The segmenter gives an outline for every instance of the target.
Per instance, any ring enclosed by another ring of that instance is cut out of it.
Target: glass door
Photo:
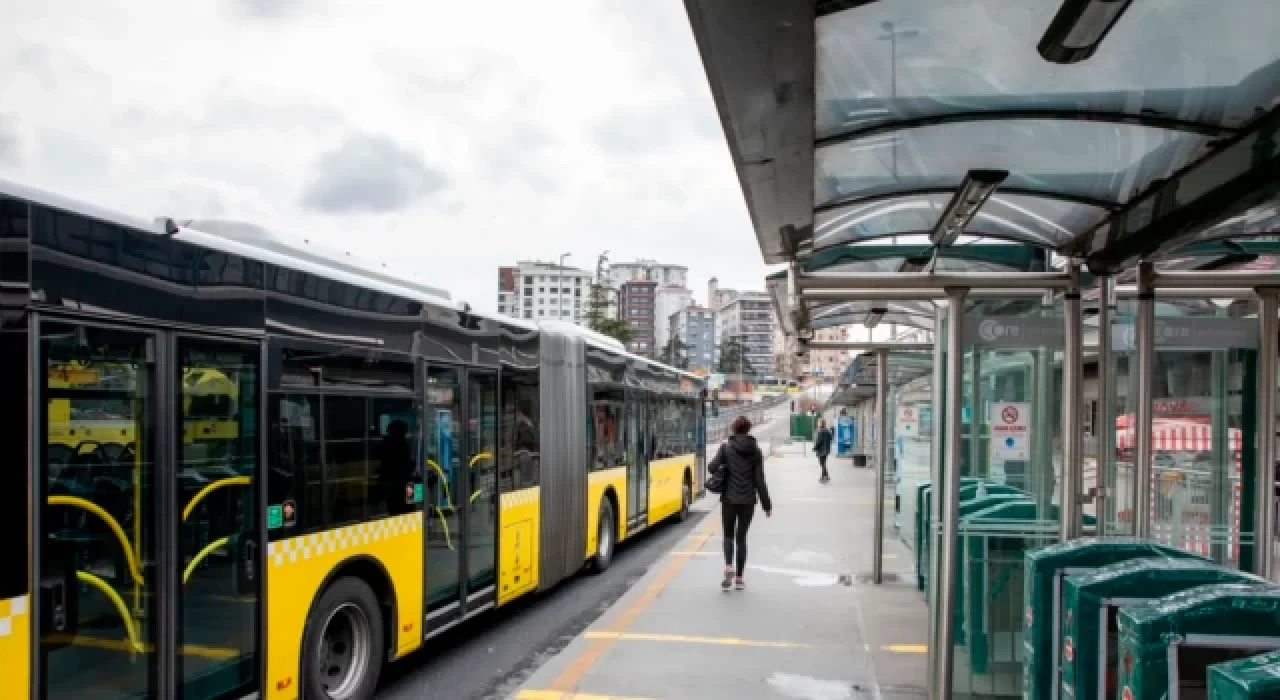
[[[40,612],[38,624],[41,682],[45,698],[55,699],[158,697],[157,612],[157,450],[159,446],[156,358],[158,337],[150,333],[53,322],[40,323],[41,414],[37,481],[45,504],[40,521]]]
[[[260,461],[259,418],[260,346],[60,321],[40,322],[41,409],[38,472],[45,506],[41,516],[39,622],[42,690],[47,698],[179,697],[187,700],[245,696],[257,691],[260,597],[257,479]]]
[[[646,516],[648,504],[648,462],[652,456],[653,440],[648,428],[651,405],[643,395],[633,392],[628,395],[631,399],[628,414],[628,435],[633,436],[626,468],[627,478],[627,514],[628,532],[646,522]]]
[[[425,436],[427,549],[426,554],[426,603],[429,612],[442,609],[459,600],[462,565],[462,510],[468,497],[462,451],[466,449],[461,426],[463,411],[461,369],[434,366],[427,368],[424,432]]]
[[[258,570],[259,509],[256,486],[260,471],[259,404],[261,350],[257,344],[239,344],[181,336],[176,340],[177,384],[180,388],[177,430],[178,460],[174,478],[177,498],[178,529],[177,556],[171,568],[179,587],[177,663],[181,698],[192,700],[244,695],[256,689],[260,578]]]
[[[496,450],[498,393],[496,373],[471,371],[468,376],[468,398],[467,453],[470,496],[467,503],[466,532],[468,587],[469,594],[494,586],[496,579],[498,496],[495,454]]]

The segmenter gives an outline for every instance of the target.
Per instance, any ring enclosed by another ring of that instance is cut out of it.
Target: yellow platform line
[[[809,644],[780,641],[752,640],[730,637],[714,637],[686,635],[643,633],[622,633],[602,631],[598,632],[589,631],[584,634],[586,639],[608,639],[624,641],[642,641],[665,642],[767,648],[812,648]]]
[[[627,696],[606,695],[583,693],[569,693],[547,690],[520,690],[515,700],[655,700],[651,698],[643,698]]]
[[[633,601],[609,624],[598,631],[617,633],[625,632],[676,576],[691,556],[675,556],[653,580],[641,595]],[[589,639],[586,648],[562,670],[549,685],[548,690],[563,693],[575,691],[579,683],[617,640],[608,638]],[[690,551],[699,551],[719,525],[719,519],[708,518],[691,537]]]

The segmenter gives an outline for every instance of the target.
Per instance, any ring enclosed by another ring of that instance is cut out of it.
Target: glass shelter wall
[[[1191,316],[1170,305],[1157,305],[1154,364],[1149,375],[1152,385],[1152,428],[1150,476],[1141,485],[1136,467],[1136,399],[1138,395],[1132,305],[1123,305],[1111,329],[1117,380],[1112,414],[1104,424],[1115,429],[1115,453],[1109,456],[1107,480],[1114,496],[1106,515],[1106,532],[1114,534],[1133,534],[1136,490],[1145,488],[1150,500],[1149,535],[1155,541],[1189,551],[1233,567],[1252,569],[1252,548],[1255,541],[1252,508],[1257,459],[1256,440],[1263,422],[1257,414],[1258,326],[1255,308],[1225,303],[1216,310]]]
[[[961,477],[956,534],[956,576],[952,622],[954,652],[950,688],[958,696],[1017,696],[1022,690],[1022,657],[1023,565],[1025,551],[1058,541],[1059,531],[1058,483],[1062,472],[1062,377],[1063,319],[1060,306],[1036,307],[1021,315],[997,316],[968,312],[964,318],[959,454],[948,455],[948,473]],[[938,409],[939,420],[945,415],[945,401]],[[945,614],[936,602],[933,615]]]

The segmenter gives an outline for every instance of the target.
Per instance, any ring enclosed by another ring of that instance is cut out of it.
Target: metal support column
[[[1133,400],[1135,420],[1135,440],[1133,474],[1133,535],[1140,537],[1150,537],[1151,529],[1152,431],[1153,389],[1155,357],[1155,298],[1152,285],[1154,270],[1150,262],[1139,264],[1137,283],[1138,291],[1134,333],[1135,356],[1130,363],[1130,371],[1136,375],[1136,395]]]
[[[1082,310],[1079,284],[1079,268],[1073,264],[1068,271],[1075,284],[1064,292],[1065,345],[1063,359],[1063,405],[1062,410],[1063,460],[1060,478],[1060,538],[1065,541],[1079,538],[1082,534],[1082,520],[1080,510],[1080,501],[1083,490],[1082,471],[1082,442],[1080,430],[1080,411],[1082,396],[1083,347],[1082,330]]]
[[[969,477],[983,477],[989,480],[993,477],[989,468],[985,469],[981,466],[982,456],[982,429],[986,419],[981,410],[984,404],[981,353],[975,348],[970,360],[971,384],[971,408],[969,438]]]
[[[1097,313],[1098,331],[1097,345],[1098,391],[1097,414],[1093,427],[1096,437],[1097,451],[1093,495],[1098,537],[1108,536],[1107,528],[1113,521],[1108,509],[1110,502],[1110,486],[1114,475],[1115,449],[1114,388],[1116,374],[1111,333],[1111,323],[1114,300],[1114,280],[1108,277],[1100,278]]]
[[[1277,298],[1275,290],[1259,290],[1259,332],[1257,414],[1258,418],[1258,456],[1255,480],[1255,573],[1266,578],[1271,578],[1276,521],[1274,482],[1274,466],[1276,455],[1276,404],[1278,361],[1280,350],[1277,345]]]
[[[957,541],[960,475],[963,390],[964,307],[967,289],[962,288],[947,288],[949,320],[947,341],[945,414],[946,426],[944,462],[945,466],[944,485],[945,495],[935,494],[936,500],[940,495],[941,505],[940,581],[933,614],[937,616],[939,650],[934,655],[937,698],[950,698],[953,681],[954,644],[954,613],[956,605],[957,567]]]
[[[888,391],[888,349],[883,348],[876,350],[877,372],[876,407],[877,425],[881,426],[881,438],[878,445],[875,474],[873,563],[872,574],[874,584],[882,584],[884,523],[884,490],[886,469],[891,457],[891,442],[887,428],[889,419],[887,413]]]
[[[937,662],[935,656],[941,647],[938,636],[937,616],[931,612],[937,606],[940,570],[938,566],[941,539],[937,536],[941,520],[941,486],[944,478],[943,419],[946,414],[944,405],[945,364],[944,327],[949,328],[951,324],[946,316],[947,308],[935,303],[934,308],[934,326],[933,371],[931,407],[931,468],[930,529],[924,533],[929,545],[930,556],[926,587],[927,602],[930,607],[927,658],[928,677],[926,683],[930,698],[940,697],[936,674]]]

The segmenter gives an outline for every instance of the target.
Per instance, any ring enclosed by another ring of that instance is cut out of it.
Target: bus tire
[[[358,700],[372,697],[379,676],[384,655],[384,638],[381,608],[372,590],[362,579],[344,576],[328,586],[313,606],[306,623],[303,646],[303,700]]]
[[[692,488],[691,479],[689,474],[686,470],[682,479],[681,500],[681,504],[676,516],[676,522],[685,522],[689,517],[692,498]]]
[[[617,534],[616,517],[614,513],[611,500],[607,497],[601,499],[598,521],[596,549],[592,562],[593,572],[600,573],[608,569],[611,564],[617,541]]]

